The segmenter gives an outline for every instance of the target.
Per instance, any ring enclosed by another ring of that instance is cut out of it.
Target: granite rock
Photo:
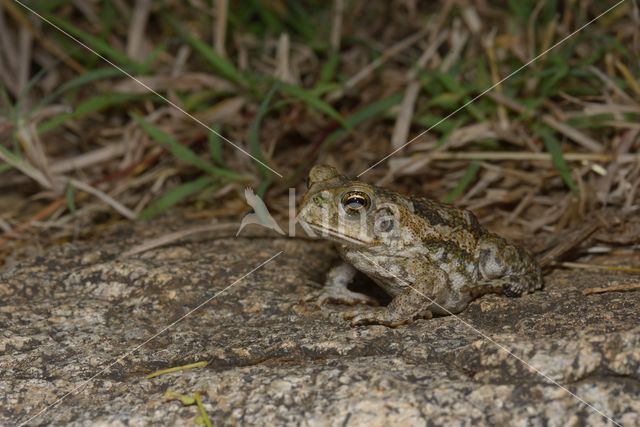
[[[604,415],[625,426],[640,425],[640,292],[583,295],[582,289],[631,278],[620,274],[582,271],[556,271],[547,277],[545,290],[517,299],[485,295],[460,315],[423,320],[395,329],[376,326],[352,328],[340,315],[350,308],[336,305],[315,306],[324,273],[336,259],[331,246],[323,242],[266,235],[235,238],[222,233],[196,236],[129,257],[124,253],[138,243],[188,226],[178,220],[160,220],[152,223],[113,226],[102,238],[59,245],[36,256],[17,258],[0,271],[0,424],[59,425],[193,425],[199,415],[197,408],[166,397],[168,392],[201,396],[202,405],[214,425],[413,426],[519,425],[523,426],[614,425]],[[208,362],[207,366],[144,379],[150,372],[200,361]],[[359,286],[376,294],[370,282],[361,277]],[[281,255],[249,274],[253,269],[281,251]],[[49,405],[54,406],[30,420]]]

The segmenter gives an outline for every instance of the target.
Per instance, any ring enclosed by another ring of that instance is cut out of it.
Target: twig
[[[534,187],[529,190],[521,200],[516,207],[508,216],[505,220],[505,225],[510,225],[515,219],[519,217],[522,212],[529,206],[535,195],[540,189]]]
[[[496,151],[476,152],[472,151],[466,152],[441,152],[433,151],[424,154],[433,160],[503,160],[526,161],[552,161],[552,157],[549,153],[529,152],[508,152]],[[580,162],[584,161],[611,162],[615,161],[619,163],[633,163],[640,162],[640,154],[628,154],[617,156],[608,154],[590,153],[580,153],[571,152],[562,154],[566,161],[576,161]]]
[[[558,132],[573,140],[577,143],[590,150],[599,153],[604,151],[604,147],[601,143],[572,127],[560,122],[550,115],[547,114],[540,117],[540,120],[547,125]],[[492,100],[513,110],[522,115],[535,116],[535,113],[513,99],[506,96],[498,92],[492,92],[487,94]]]
[[[32,165],[46,178],[47,184],[46,188],[51,189],[55,187],[55,181],[50,170],[47,156],[42,142],[34,122],[26,123],[21,117],[17,124],[17,131],[16,135],[22,146],[27,157]]]
[[[448,35],[448,31],[443,31],[436,39],[433,43],[430,43],[418,60],[415,66],[409,73],[408,78],[410,82],[406,88],[394,128],[391,140],[392,147],[395,149],[401,146],[407,141],[412,120],[416,101],[420,90],[420,83],[417,77],[418,73],[417,71],[425,67],[427,63],[437,51]]]
[[[588,149],[595,152],[604,152],[604,146],[599,142],[570,126],[560,122],[550,115],[544,115],[540,119],[550,127]]]
[[[47,217],[52,214],[65,203],[65,198],[58,198],[42,209],[26,221],[22,222],[11,231],[6,233],[0,237],[0,248],[9,238],[16,238],[20,233],[28,228],[35,222]]]
[[[170,373],[199,368],[208,366],[208,361],[201,361],[197,362],[179,366],[158,370],[146,376],[145,379],[151,379],[163,375]]]
[[[619,61],[616,61],[615,64],[616,67],[622,75],[629,86],[633,91],[636,95],[640,97],[640,84],[638,84],[637,79],[625,65]]]
[[[177,69],[177,73],[174,72],[170,75],[150,75],[137,77],[137,79],[145,85],[156,91],[166,91],[170,90],[183,91],[199,91],[207,89],[213,89],[219,91],[231,91],[234,85],[223,79],[206,73],[194,72],[183,72]],[[113,84],[111,91],[122,93],[133,94],[146,94],[148,90],[136,82],[129,79],[123,79]],[[174,66],[173,70],[176,71],[176,66],[184,65],[186,59],[184,55],[189,53],[188,49],[179,52],[174,62]]]
[[[122,155],[127,151],[127,145],[124,143],[113,143],[105,146],[99,149],[67,159],[62,159],[50,165],[50,171],[55,174],[63,174],[70,171],[79,170],[96,164],[105,162]]]
[[[340,44],[342,36],[342,26],[344,10],[344,0],[334,0],[334,3],[332,13],[332,23],[330,39],[330,43],[331,47],[334,52],[338,52],[340,49]]]
[[[68,182],[75,187],[85,192],[93,195],[112,207],[118,212],[128,219],[132,220],[136,219],[136,214],[131,210],[120,203],[105,193],[90,185],[75,179],[72,179]]]
[[[215,17],[214,40],[214,48],[216,53],[223,57],[227,56],[225,47],[226,43],[227,20],[228,16],[228,0],[215,0]]]
[[[559,243],[552,248],[542,256],[538,260],[541,266],[545,267],[550,265],[560,258],[564,254],[571,250],[583,242],[603,225],[601,223],[598,219],[593,219],[576,230],[563,236]],[[579,264],[571,263],[561,263],[558,265],[567,266],[574,266]]]
[[[539,29],[538,18],[539,14],[545,5],[546,3],[543,1],[538,1],[537,5],[534,8],[529,17],[527,31],[527,39],[528,53],[529,57],[534,57],[537,55],[536,46],[536,33]]]
[[[7,71],[13,71],[17,70],[19,66],[18,62],[19,60],[17,41],[15,37],[15,32],[11,31],[5,19],[2,3],[0,3],[0,44],[2,51],[0,54],[0,59],[6,61]],[[4,61],[0,61],[1,64]]]
[[[30,66],[33,60],[32,55],[32,35],[28,29],[24,27],[21,27],[19,33],[19,49],[20,55],[19,64],[17,69],[18,85],[20,91],[24,90],[28,82],[30,74]]]
[[[617,283],[612,285],[604,287],[597,287],[587,288],[582,291],[583,295],[588,295],[605,293],[612,292],[620,292],[633,291],[640,290],[640,283],[631,283],[619,284]]]
[[[442,61],[438,69],[443,73],[447,73],[450,69],[459,59],[463,49],[468,41],[469,35],[468,31],[462,27],[459,19],[454,19],[453,25],[453,29],[450,33],[450,46],[448,54]]]
[[[558,264],[558,265],[569,268],[580,269],[600,270],[615,271],[619,271],[631,273],[640,273],[640,267],[611,266],[605,265],[596,265],[583,263],[569,262],[563,262]]]
[[[492,82],[495,86],[495,93],[502,96],[502,87],[501,83],[502,79],[499,72],[497,59],[495,49],[495,29],[490,32],[488,36],[483,39],[483,43],[489,62],[490,71]],[[509,122],[507,113],[505,109],[504,105],[498,104],[497,112],[498,114],[499,124],[502,129],[509,129]]]
[[[239,224],[231,223],[221,223],[191,228],[189,229],[176,231],[147,241],[133,247],[121,255],[121,257],[127,257],[151,250],[163,246],[167,245],[191,235],[215,231],[229,230],[234,231],[238,228]]]
[[[617,162],[613,162],[607,167],[605,176],[597,183],[596,191],[596,195],[601,203],[606,206],[609,200],[611,188],[614,184],[614,180],[617,175],[621,165]],[[636,130],[629,130],[623,135],[619,144],[615,149],[615,154],[619,156],[628,153],[633,144],[640,134],[640,129]]]
[[[136,0],[131,21],[130,22],[127,40],[126,52],[129,57],[137,61],[141,61],[144,60],[143,40],[151,6],[151,0]]]
[[[11,16],[22,26],[27,28],[44,48],[63,62],[75,71],[81,74],[85,72],[85,68],[76,61],[68,54],[61,49],[58,45],[53,42],[47,37],[37,28],[24,16],[11,0],[2,0],[3,5]]]
[[[294,83],[295,81],[290,68],[290,42],[289,35],[285,32],[280,35],[278,42],[276,52],[277,58],[277,67],[275,71],[275,77],[287,83]]]
[[[34,167],[23,159],[16,156],[9,151],[0,146],[0,160],[4,161],[35,181],[41,186],[46,189],[52,189],[54,185],[44,173]]]
[[[428,33],[430,29],[423,29],[423,30],[404,39],[395,44],[383,52],[380,56],[363,68],[346,82],[341,89],[330,93],[327,97],[328,101],[333,102],[341,98],[345,92],[355,87],[372,73],[380,66],[388,60],[392,58],[425,37]]]
[[[635,104],[634,100],[615,84],[615,82],[608,76],[600,70],[594,66],[589,66],[588,69],[599,78],[611,89],[622,99],[626,101],[630,104]]]

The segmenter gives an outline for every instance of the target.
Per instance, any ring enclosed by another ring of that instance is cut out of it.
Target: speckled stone
[[[340,314],[349,308],[330,304],[318,309],[313,302],[321,292],[317,284],[336,257],[327,243],[270,236],[242,238],[202,235],[130,257],[120,255],[142,241],[191,226],[175,218],[151,223],[111,227],[100,239],[58,246],[31,258],[18,258],[0,271],[0,426],[20,423],[87,381],[113,362],[113,366],[28,424],[33,425],[106,425],[110,426],[193,425],[198,415],[197,409],[163,397],[167,389],[186,395],[201,393],[203,405],[214,425],[405,426],[460,426],[483,425],[547,426],[608,425],[605,419],[570,394],[576,395],[625,426],[640,425],[640,292],[583,295],[581,289],[624,278],[611,273],[557,271],[547,278],[546,290],[515,300],[488,295],[474,302],[458,317],[440,317],[393,329],[377,326],[351,328]],[[280,251],[285,252],[125,358],[119,358]],[[150,371],[206,360],[208,367],[145,379]],[[548,378],[506,353],[505,349],[520,357]],[[362,278],[362,287],[374,286]]]

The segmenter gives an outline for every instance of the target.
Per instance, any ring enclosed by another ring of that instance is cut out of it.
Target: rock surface
[[[640,292],[582,295],[585,288],[634,279],[620,274],[557,270],[546,278],[546,290],[518,299],[484,295],[460,315],[418,321],[396,329],[375,326],[352,328],[340,315],[347,307],[332,305],[315,307],[324,273],[336,259],[330,246],[323,242],[267,236],[237,238],[202,234],[132,256],[122,255],[138,243],[188,226],[183,223],[166,219],[152,223],[113,227],[98,241],[61,245],[29,259],[20,259],[0,270],[0,425],[14,425],[26,421],[50,405],[55,405],[27,423],[33,425],[193,425],[199,415],[198,408],[166,397],[167,391],[190,396],[199,393],[202,405],[214,425],[308,425],[313,426],[454,425],[615,425],[601,414],[625,426],[640,425]],[[200,361],[208,361],[208,366],[144,379],[150,372]],[[282,250],[281,254],[254,272],[249,272]],[[202,303],[199,309],[172,325]],[[361,286],[374,287],[363,278]]]

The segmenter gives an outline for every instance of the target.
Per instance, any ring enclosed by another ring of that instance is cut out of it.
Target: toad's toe
[[[382,325],[393,328],[399,326],[408,322],[408,319],[402,319],[394,315],[385,308],[376,308],[363,311],[352,310],[346,313],[342,316],[347,320],[350,320],[352,326],[374,325]]]
[[[318,299],[317,304],[318,306],[330,303],[350,305],[358,305],[360,304],[376,306],[378,305],[378,301],[372,297],[361,293],[351,291],[345,288],[332,288],[328,289],[325,289]]]

